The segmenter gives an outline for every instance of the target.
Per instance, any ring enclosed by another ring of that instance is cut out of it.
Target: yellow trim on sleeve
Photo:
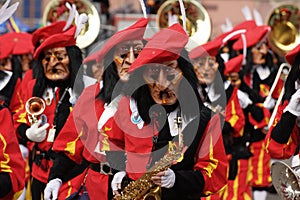
[[[3,135],[0,132],[0,139],[3,144],[3,150],[2,148],[4,159],[3,161],[0,161],[0,171],[3,172],[12,173],[12,169],[11,168],[8,164],[10,160],[10,158],[8,154],[6,153],[5,153],[7,145],[7,143]]]
[[[73,156],[75,155],[76,148],[74,147],[76,147],[76,143],[82,135],[82,130],[78,135],[78,137],[74,140],[70,142],[69,141],[66,145],[66,148],[64,149],[67,153],[68,151],[70,155]]]
[[[214,152],[213,151],[213,139],[211,134],[210,136],[210,148],[209,157],[210,161],[207,167],[204,168],[209,178],[213,177],[212,176],[213,171],[217,168],[218,162],[218,160],[213,157]]]

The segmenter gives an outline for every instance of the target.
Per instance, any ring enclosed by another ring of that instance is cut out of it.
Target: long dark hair
[[[116,85],[119,80],[119,76],[118,74],[116,65],[114,61],[113,62],[113,57],[114,49],[116,48],[112,48],[106,55],[104,58],[104,71],[102,76],[103,86],[100,92],[96,97],[97,98],[104,101],[106,103],[110,103],[112,99],[112,95],[113,91],[117,90],[121,90],[114,87],[116,86]]]
[[[181,53],[181,56],[177,59],[179,67],[182,71],[184,79],[181,80],[179,87],[179,97],[185,100],[191,100],[194,104],[196,101],[198,105],[192,105],[186,101],[186,103],[178,102],[180,106],[183,115],[189,118],[198,115],[200,109],[203,105],[197,90],[198,80],[195,73],[192,65],[188,56],[188,52],[184,49]],[[144,66],[135,71],[130,75],[130,79],[124,86],[124,91],[125,95],[131,96],[137,103],[138,112],[145,123],[149,124],[151,120],[151,113],[149,113],[150,108],[155,104],[152,98],[148,87],[146,83],[143,78]]]
[[[295,83],[300,76],[300,71],[299,67],[300,63],[300,54],[299,52],[295,59],[291,69],[285,83],[285,92],[283,97],[283,101],[286,100],[290,100],[291,96],[296,92],[295,85]]]

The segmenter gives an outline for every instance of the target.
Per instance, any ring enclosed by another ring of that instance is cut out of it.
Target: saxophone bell
[[[144,194],[143,200],[161,200],[161,187],[159,186],[158,186],[154,187],[154,188],[150,190],[150,192],[145,195]]]

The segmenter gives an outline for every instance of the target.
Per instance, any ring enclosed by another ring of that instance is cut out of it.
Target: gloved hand
[[[26,130],[26,134],[27,138],[34,142],[41,142],[45,139],[47,134],[46,130],[49,126],[49,123],[47,123],[39,127],[41,125],[42,121],[43,120],[38,120],[38,122],[33,124],[32,125],[31,127]]]
[[[288,111],[294,115],[298,117],[300,116],[300,89],[298,89],[292,96],[288,104],[284,110],[284,112]]]
[[[124,171],[119,171],[121,172],[117,172],[114,176],[111,183],[111,187],[114,195],[118,195],[119,194],[118,190],[121,189],[121,184],[123,179],[126,175],[126,172]]]
[[[159,172],[151,177],[151,179],[154,183],[155,184],[162,187],[169,188],[173,187],[175,183],[175,175],[174,171],[169,168],[167,170]]]
[[[56,200],[58,197],[58,193],[60,188],[62,184],[62,183],[61,179],[57,178],[56,178],[52,180],[51,180],[48,182],[44,191],[44,200]]]
[[[264,104],[264,107],[270,110],[274,108],[276,103],[276,100],[269,96],[265,99],[263,106]]]
[[[175,174],[173,170],[169,168],[164,172],[164,174],[161,178],[161,187],[170,188],[172,188],[174,186],[175,182]]]
[[[28,157],[29,153],[29,151],[27,147],[21,144],[19,144],[20,149],[22,156],[24,160]]]

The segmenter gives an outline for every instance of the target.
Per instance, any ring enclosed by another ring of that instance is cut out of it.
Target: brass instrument
[[[288,52],[294,48],[300,43],[299,32],[300,25],[299,14],[299,10],[296,6],[292,5],[283,5],[274,9],[269,18],[268,19],[268,25],[271,26],[271,31],[268,37],[269,44],[272,50],[282,57]]]
[[[185,0],[183,1],[186,12],[186,29],[189,35],[189,37],[192,43],[188,42],[188,49],[192,49],[195,47],[205,43],[208,41],[211,35],[212,29],[211,21],[207,11],[205,9],[200,3],[195,0]],[[161,29],[169,27],[168,20],[168,13],[172,12],[171,13],[178,16],[178,22],[182,24],[182,17],[178,0],[167,0],[162,4],[158,10],[156,19],[158,27]]]
[[[89,46],[89,45],[93,43],[96,38],[97,38],[100,31],[100,18],[97,10],[93,4],[88,0],[51,0],[46,6],[44,11],[43,18],[42,20],[44,25],[45,25],[58,21],[63,20],[67,20],[68,16],[68,9],[65,4],[68,2],[71,4],[75,4],[77,10],[79,14],[84,13],[86,13],[88,17],[88,21],[78,37],[77,38],[76,42],[78,47],[82,49]]]
[[[300,186],[299,186],[300,166],[292,167],[289,166],[285,163],[281,161],[277,161],[272,164],[271,169],[272,182],[277,192],[282,199],[296,200],[300,200]],[[293,191],[289,194],[288,198],[285,193],[284,195],[284,190],[286,190]]]
[[[268,103],[272,97],[272,95],[274,91],[279,80],[279,79],[283,80],[283,87],[280,92],[280,94],[277,100],[274,108],[269,121],[267,129],[269,129],[272,125],[275,119],[277,112],[279,106],[282,100],[284,93],[284,84],[291,69],[291,65],[287,63],[282,63],[279,68],[273,84],[268,95],[265,100],[264,105]]]
[[[25,105],[26,112],[28,113],[29,122],[32,124],[37,122],[38,121],[38,117],[44,112],[45,108],[45,103],[43,99],[38,97],[30,97],[32,98],[28,99]]]
[[[157,162],[156,162],[154,166],[149,169],[145,174],[135,181],[130,182],[122,191],[120,196],[115,196],[113,200],[141,200],[139,199],[146,200],[161,200],[161,188],[153,183],[151,177],[159,172],[165,171],[174,164],[181,161],[183,157],[183,135],[181,130],[182,126],[182,120],[181,116],[177,116],[174,120],[178,130],[179,136],[178,146],[169,141],[169,149],[167,153]]]

